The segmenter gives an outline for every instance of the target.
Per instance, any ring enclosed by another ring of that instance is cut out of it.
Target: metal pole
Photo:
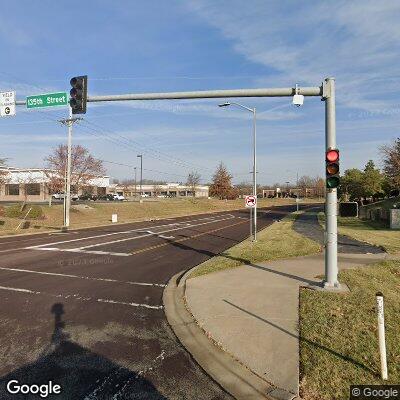
[[[135,195],[135,199],[137,195],[137,167],[134,167],[135,178],[134,182],[135,192],[134,190]]]
[[[70,194],[71,178],[71,162],[72,140],[72,109],[69,105],[69,114],[68,129],[68,133],[67,156],[67,168],[66,191],[66,204],[65,223],[64,225],[67,229],[70,225],[70,212],[71,198]]]
[[[254,108],[253,111],[253,195],[255,196],[256,202],[253,212],[254,224],[254,235],[253,239],[255,243],[257,240],[257,180],[256,176],[257,172],[256,163],[257,162],[256,155],[256,108]]]
[[[337,258],[337,188],[331,189],[327,188],[325,206],[325,241],[326,245],[325,254],[325,277],[324,286],[327,288],[339,288]],[[335,105],[335,82],[334,78],[326,78],[323,84],[323,98],[325,101],[325,122],[326,144],[326,150],[331,149],[336,149],[336,128]]]
[[[250,227],[250,238],[254,237],[253,236],[253,229],[252,231],[253,224],[252,213],[252,209],[250,206],[249,211],[249,219],[250,225],[249,223]]]
[[[383,294],[379,291],[376,295],[377,306],[378,324],[378,328],[379,348],[380,352],[381,370],[381,376],[383,380],[387,380],[388,378],[387,364],[386,353],[385,334],[384,319],[384,303]]]
[[[142,176],[143,168],[143,164],[142,159],[143,161],[143,155],[138,155],[138,158],[139,156],[141,161],[140,164],[140,195],[141,197],[143,193],[142,192]]]

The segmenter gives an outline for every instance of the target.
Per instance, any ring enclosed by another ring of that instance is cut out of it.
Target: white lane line
[[[0,290],[3,290],[14,291],[26,293],[33,294],[40,294],[41,292],[34,291],[27,289],[16,288],[0,286]]]
[[[121,234],[126,234],[151,229],[160,228],[164,227],[178,225],[182,223],[172,223],[170,224],[162,224],[162,225],[140,228],[124,231],[114,232],[105,234],[97,235],[86,237],[67,240],[38,245],[26,247],[25,249],[30,249],[35,248],[46,247],[50,245],[54,245],[58,244],[67,243],[78,241],[93,239],[104,237]],[[211,219],[218,217],[218,215],[210,217],[198,219],[187,221],[190,222],[194,222]],[[226,214],[230,216],[235,217],[231,214]]]
[[[55,251],[69,252],[76,253],[92,254],[101,255],[124,256],[131,256],[131,254],[129,253],[105,252],[107,251],[97,251],[81,250],[80,248],[72,249],[49,248],[47,248],[49,247],[42,247],[38,248],[32,248],[31,250]]]
[[[126,302],[115,301],[110,299],[98,299],[96,300],[97,302],[106,303],[122,305],[125,305],[137,307],[142,307],[152,309],[163,309],[163,306],[153,306],[145,304],[132,303]]]
[[[102,278],[83,276],[68,274],[55,273],[51,272],[38,271],[23,269],[12,268],[0,267],[0,271],[1,270],[16,272],[20,272],[38,274],[43,275],[58,276],[62,277],[82,279],[100,281],[127,284],[132,285],[147,286],[166,287],[166,284],[152,283],[141,282],[123,281],[118,280],[109,278]]]
[[[0,290],[12,291],[30,294],[40,295],[44,295],[58,298],[71,299],[86,301],[95,301],[95,302],[129,306],[136,307],[140,307],[150,309],[157,309],[155,310],[163,309],[163,306],[154,306],[146,304],[125,302],[117,301],[110,299],[94,299],[90,297],[82,297],[81,295],[77,294],[64,295],[60,294],[54,294],[26,289],[1,286],[0,285]]]
[[[146,237],[152,236],[153,234],[154,233],[149,233],[144,235],[119,239],[112,241],[99,243],[80,247],[76,249],[80,249],[78,250],[86,249],[96,247],[103,246],[115,243],[118,243],[126,241],[130,241],[140,239]],[[176,228],[166,230],[156,233],[159,234],[157,235],[171,232],[189,228],[223,221],[233,219],[236,217],[232,216],[230,217],[217,220],[214,220],[197,224],[195,224],[187,225]]]

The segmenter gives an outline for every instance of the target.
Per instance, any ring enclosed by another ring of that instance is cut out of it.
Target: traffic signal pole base
[[[69,227],[65,226],[62,226],[61,228],[61,232],[64,233],[68,232]]]
[[[322,283],[311,284],[306,287],[310,289],[318,291],[324,291],[338,293],[346,293],[350,292],[350,291],[349,287],[345,284],[338,283],[332,286],[332,285],[325,281],[320,282]]]

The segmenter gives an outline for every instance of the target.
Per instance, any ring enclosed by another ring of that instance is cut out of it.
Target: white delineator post
[[[383,294],[380,292],[376,293],[377,310],[378,328],[379,348],[380,352],[381,370],[381,376],[383,380],[387,380],[388,378],[387,364],[386,353],[385,334],[384,319],[384,305]]]
[[[324,287],[328,289],[339,289],[340,285],[338,281],[337,248],[337,188],[326,188],[325,215],[325,276]],[[335,105],[335,83],[334,78],[327,78],[323,83],[323,93],[322,97],[325,102],[325,122],[326,144],[326,150],[332,149],[336,149],[336,128]]]

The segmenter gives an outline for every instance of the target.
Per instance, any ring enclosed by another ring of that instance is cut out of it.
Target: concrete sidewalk
[[[276,398],[285,399],[293,399],[298,395],[299,385],[299,346],[298,325],[299,287],[317,284],[322,278],[315,278],[324,274],[324,254],[247,265],[186,280],[185,295],[187,306],[195,319],[205,332],[227,352],[261,378],[279,388],[283,389]],[[348,268],[381,261],[389,257],[386,253],[379,254],[339,254],[339,269]]]

